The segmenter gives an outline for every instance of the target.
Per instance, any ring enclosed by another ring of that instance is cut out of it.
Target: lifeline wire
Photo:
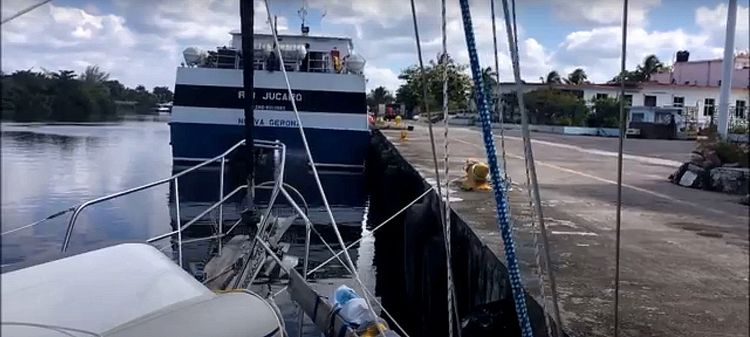
[[[484,144],[488,159],[496,205],[497,221],[504,245],[506,259],[514,302],[521,332],[524,337],[533,337],[525,300],[525,295],[521,280],[518,260],[516,255],[510,220],[510,212],[506,194],[506,187],[502,180],[498,165],[492,132],[490,119],[480,65],[476,48],[468,0],[459,0],[461,8],[464,30],[476,95],[476,101],[482,126]],[[510,29],[508,33],[510,38]]]
[[[624,0],[623,7],[622,35],[621,48],[620,97],[620,113],[619,138],[617,165],[617,190],[616,213],[616,241],[615,264],[614,304],[614,336],[619,337],[619,289],[620,267],[621,222],[622,198],[622,182],[623,160],[623,153],[624,139],[626,135],[625,100],[624,102],[625,84],[625,75],[627,28],[628,0]]]
[[[62,215],[72,211],[76,209],[79,206],[75,206],[70,208],[53,214],[44,218],[23,226],[9,230],[0,234],[0,236],[2,236],[28,228],[32,227]]]
[[[313,159],[295,100],[290,99],[291,104],[293,109],[304,148],[312,170],[314,178],[330,220],[338,241],[341,247],[346,247],[345,243],[335,220],[319,176]],[[289,79],[285,67],[276,30],[273,26],[273,22],[269,4],[269,0],[264,0],[267,14],[268,23],[272,25],[271,30],[279,60],[280,67],[285,79],[286,86],[288,91],[289,97],[294,97]],[[343,250],[344,254],[348,263],[352,270],[357,270],[350,255],[346,249]],[[366,287],[356,272],[353,275],[356,281],[363,291],[366,291]],[[377,317],[368,297],[363,296],[373,316]],[[383,333],[382,329],[378,324],[378,329],[381,334]]]

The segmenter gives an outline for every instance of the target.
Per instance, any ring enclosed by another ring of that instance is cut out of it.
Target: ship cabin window
[[[308,63],[308,68],[310,72],[329,72],[328,68],[329,58],[328,53],[326,52],[312,51],[308,51],[309,56],[308,59],[309,65]]]

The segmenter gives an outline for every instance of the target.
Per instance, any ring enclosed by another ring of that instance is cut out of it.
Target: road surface
[[[626,141],[624,163],[620,301],[621,336],[748,336],[748,207],[737,203],[740,197],[682,187],[670,183],[667,178],[696,145],[692,141],[630,140]],[[563,324],[571,336],[611,336],[613,332],[613,292],[615,265],[615,224],[617,138],[608,138],[532,133],[533,149],[539,180],[546,224],[550,233],[550,251],[558,285]],[[519,131],[506,131],[505,144],[508,172],[515,188],[510,194],[512,212],[516,225],[516,239],[526,286],[538,298],[538,277],[534,255],[521,137]],[[463,200],[453,204],[454,208],[495,253],[503,261],[502,244],[495,225],[494,202],[489,193],[457,192],[453,196]],[[468,157],[487,161],[479,129],[452,126],[450,130],[450,167],[453,179],[461,175],[463,163]],[[406,159],[429,180],[434,177],[426,125],[417,124],[406,142],[398,142],[398,131],[384,131]],[[443,132],[442,125],[435,131],[439,160],[442,164]],[[499,130],[494,130],[499,158],[501,151]]]

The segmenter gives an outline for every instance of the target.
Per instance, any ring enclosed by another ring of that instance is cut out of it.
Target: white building
[[[652,75],[651,81],[642,83],[635,86],[626,87],[625,98],[635,106],[649,106],[664,107],[668,106],[687,107],[694,107],[697,111],[697,120],[700,125],[707,125],[711,120],[714,113],[718,110],[721,73],[721,59],[702,61],[687,61],[677,62],[673,65],[672,70]],[[742,119],[747,120],[750,101],[750,59],[746,53],[736,55],[730,98],[730,121]],[[553,88],[572,92],[590,104],[597,98],[604,97],[619,98],[620,84],[597,84],[587,83],[579,85],[556,84],[550,86]],[[550,87],[549,83],[525,83],[524,92]],[[511,94],[515,88],[515,83],[501,83],[501,94]]]

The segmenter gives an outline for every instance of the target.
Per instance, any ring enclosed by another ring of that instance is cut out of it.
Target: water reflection
[[[168,125],[158,121],[130,121],[125,123],[90,125],[30,125],[2,124],[2,232],[16,228],[96,197],[112,193],[160,179],[187,167],[172,164]],[[70,245],[70,252],[84,251],[124,241],[139,241],[171,231],[177,226],[174,186],[166,184],[90,207],[80,215]],[[351,248],[349,252],[368,288],[374,289],[373,237],[365,228],[367,197],[363,174],[319,172],[344,241],[349,244],[363,238],[362,242]],[[69,214],[32,228],[2,237],[2,265],[21,266],[58,258]],[[316,184],[301,153],[290,153],[285,182],[300,190],[309,206],[309,217],[326,242],[337,251],[341,249],[321,200]],[[179,180],[180,219],[183,224],[219,199],[219,165],[202,169]],[[335,260],[310,276],[315,289],[327,296],[341,283],[357,288],[342,265]],[[184,255],[186,268],[204,262],[215,246],[215,241],[185,244]],[[299,218],[281,240],[291,244],[289,254],[303,258],[304,252],[305,224]],[[284,314],[288,332],[297,335],[296,307],[283,292],[276,300]],[[210,235],[218,219],[218,212],[213,212],[185,234],[184,240]],[[310,269],[333,256],[314,234],[311,242]],[[225,224],[234,223],[245,206],[244,195],[239,195],[224,207]],[[225,176],[227,192],[244,183],[238,168],[229,165]],[[277,213],[281,215],[294,214],[288,204],[280,197]],[[319,336],[314,326],[306,319],[303,336]],[[258,182],[270,179],[270,170],[258,172]],[[268,201],[268,191],[257,193],[259,205]],[[269,285],[274,292],[280,290],[285,282],[276,280]],[[159,243],[168,253],[174,242],[167,239]]]
[[[366,199],[364,177],[362,173],[340,172],[321,172],[321,180],[344,242],[350,244],[362,238],[362,227],[366,206]],[[311,268],[327,259],[332,255],[323,243],[322,239],[338,252],[341,249],[314,179],[306,162],[292,159],[286,163],[285,182],[299,191],[304,197],[304,203],[295,196],[300,207],[307,203],[307,215],[322,238],[313,233],[311,241]],[[180,220],[183,225],[197,216],[219,200],[220,169],[218,164],[202,168],[179,179]],[[183,249],[184,266],[192,266],[192,272],[199,274],[202,265],[216,249],[214,242],[184,244]],[[205,237],[216,234],[218,226],[218,209],[215,209],[183,233],[183,240]],[[291,244],[289,254],[302,258],[304,254],[305,227],[302,219],[298,218],[282,238],[282,242]],[[240,192],[226,203],[223,210],[223,229],[229,228],[240,218],[242,211],[246,209],[247,201],[244,193]],[[232,177],[245,175],[234,172],[243,168],[229,163],[226,167],[224,192],[228,193],[246,182]],[[270,181],[273,173],[273,156],[269,155],[259,162],[259,169],[256,173],[256,182]],[[321,278],[346,277],[349,273],[335,260],[314,275]],[[295,211],[283,197],[278,196],[272,214],[281,217],[294,215]],[[270,190],[256,190],[255,201],[258,210],[264,210],[270,197]],[[174,186],[170,190],[170,215],[173,228],[177,228],[176,200]],[[172,172],[176,173],[186,168],[184,164],[175,163]],[[351,250],[352,259],[356,261],[359,246],[354,246]],[[177,238],[173,236],[171,244],[174,251]],[[292,155],[287,158],[298,158]]]
[[[169,175],[171,166],[168,128],[164,122],[128,122],[119,124],[95,125],[30,125],[2,124],[2,182],[2,231],[22,226],[89,199],[149,182]],[[169,214],[166,205],[169,186],[162,186],[91,207],[81,214],[69,248],[73,251],[87,250],[95,246],[130,240],[139,240],[168,230]],[[52,258],[58,254],[69,214],[30,229],[11,234],[2,238],[2,264],[10,264],[31,259]]]

